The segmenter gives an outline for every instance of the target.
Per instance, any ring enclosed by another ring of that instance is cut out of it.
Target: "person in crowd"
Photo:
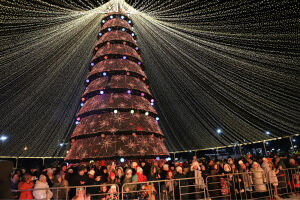
[[[124,172],[122,167],[118,167],[116,173],[116,178],[118,183],[121,184],[123,182],[124,176]]]
[[[131,184],[132,182],[132,170],[131,168],[127,168],[125,171],[125,176],[123,180],[123,185],[125,185],[130,189],[128,190],[132,191],[136,190],[136,186],[135,184]]]
[[[141,160],[140,166],[143,170],[144,173],[147,178],[148,178],[148,176],[150,172],[150,168],[148,164],[147,164],[145,160],[143,160],[142,162]]]
[[[166,178],[167,181],[165,181],[167,191],[168,195],[169,200],[170,199],[173,199],[174,190],[174,186],[175,182],[173,176],[173,174],[171,170],[169,170],[169,171]]]
[[[168,164],[164,164],[162,170],[160,174],[161,178],[161,180],[166,180],[167,175],[169,170],[169,165]]]
[[[259,198],[267,195],[267,185],[266,187],[267,179],[266,174],[265,174],[263,169],[261,167],[258,162],[254,161],[250,170],[253,184],[254,184],[254,189],[255,195],[254,193],[255,198]]]
[[[102,165],[100,174],[101,180],[100,182],[103,183],[107,183],[108,179],[109,176],[107,167],[105,166],[103,166]]]
[[[110,184],[114,184],[119,185],[120,183],[118,179],[116,179],[116,176],[114,172],[112,171],[111,170],[107,183]]]
[[[70,186],[79,186],[86,185],[88,183],[88,179],[84,172],[85,171],[85,167],[82,165],[78,167],[78,173],[74,174],[69,181]],[[76,193],[76,189],[75,188],[71,188],[69,194],[70,198],[73,198],[74,197]]]
[[[147,177],[143,174],[143,169],[140,167],[139,166],[136,170],[136,174],[132,177],[132,181],[135,182],[139,182],[137,183],[141,182],[145,182],[147,181]]]
[[[101,190],[97,193],[100,195],[95,196],[95,199],[100,200],[106,200],[106,197],[108,193],[108,188],[106,184],[102,184],[99,189]]]
[[[20,194],[19,199],[22,200],[28,199],[32,199],[34,198],[32,192],[32,190],[34,186],[34,182],[33,182],[30,174],[25,174],[23,177],[23,181],[21,181],[18,185],[18,190],[28,190],[26,191],[21,191]]]
[[[145,184],[141,184],[140,186],[141,188],[139,192],[137,194],[137,199],[140,200],[148,200],[149,198],[149,193],[147,192]]]
[[[160,179],[160,176],[157,170],[157,167],[156,166],[152,166],[150,170],[150,174],[148,176],[148,181],[156,181]]]
[[[212,165],[210,172],[210,177],[208,179],[208,187],[209,193],[212,198],[215,197],[216,199],[216,197],[220,198],[220,179],[219,175],[220,169],[218,164],[216,163]]]
[[[61,173],[57,174],[56,174],[54,178],[53,187],[56,188],[60,187],[64,187],[66,188],[61,188],[53,190],[52,189],[53,195],[54,200],[67,199],[68,194],[68,190],[67,186],[69,185],[65,185],[65,181],[64,183],[63,178],[61,174]]]
[[[106,200],[117,200],[118,199],[117,186],[116,185],[112,185],[109,190],[107,195],[106,196]]]
[[[61,169],[59,173],[61,176],[65,175],[67,172],[67,165],[65,162],[61,167]]]
[[[95,171],[96,170],[92,169],[88,172],[88,180],[86,185],[92,186],[93,185],[100,185],[100,176],[97,176],[95,179]],[[88,194],[96,194],[98,189],[98,187],[94,186],[96,187],[87,187],[87,189],[86,189]]]
[[[50,188],[51,187],[53,186],[54,178],[54,172],[52,168],[47,168],[45,171],[46,174],[44,174],[46,177],[47,182]]]
[[[274,194],[273,194],[276,199],[279,199],[277,187],[278,185],[278,181],[276,173],[277,175],[279,172],[280,171],[276,170],[275,165],[271,162],[269,162],[269,167],[270,169],[267,175],[268,177],[269,182],[273,188],[273,190]]]
[[[128,185],[124,187],[124,191],[125,191],[123,194],[123,199],[126,200],[130,200],[134,199],[134,197],[133,193],[130,192],[130,188]]]
[[[183,187],[187,185],[187,180],[177,180],[175,183],[175,199],[180,199],[180,192],[182,195],[183,200],[184,198],[188,196],[187,195],[183,195],[188,193],[188,189],[187,187]],[[184,179],[187,177],[183,174],[183,170],[181,166],[177,166],[176,169],[176,173],[174,177],[176,179]],[[181,190],[181,191],[178,190],[182,189]]]
[[[19,179],[19,175],[15,173],[14,173],[11,178],[10,181],[10,186],[11,190],[19,190],[18,189]],[[20,193],[16,192],[13,191],[12,194],[12,198],[14,199],[18,199],[19,195],[19,194]]]
[[[33,195],[35,199],[45,199],[50,200],[52,198],[53,194],[51,191],[47,182],[47,177],[44,175],[40,175],[39,180],[36,181],[33,192]]]

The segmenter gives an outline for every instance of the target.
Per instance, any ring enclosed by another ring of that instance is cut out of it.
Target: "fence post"
[[[18,157],[16,157],[16,165],[15,167],[17,170],[18,166]]]

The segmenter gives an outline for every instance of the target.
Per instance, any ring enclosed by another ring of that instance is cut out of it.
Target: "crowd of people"
[[[80,199],[87,196],[91,199],[108,200],[121,199],[120,192],[122,191],[123,199],[137,199],[141,200],[146,199],[152,200],[157,199],[179,199],[179,195],[182,195],[182,199],[203,199],[205,196],[213,199],[225,199],[231,195],[231,198],[241,198],[241,195],[257,195],[257,197],[262,197],[271,190],[276,199],[289,197],[286,194],[295,194],[300,189],[299,170],[295,170],[299,167],[299,157],[289,158],[282,158],[275,155],[269,158],[256,157],[249,154],[242,158],[238,159],[234,159],[230,157],[226,159],[198,159],[195,155],[192,160],[183,162],[159,160],[151,160],[133,161],[116,165],[113,161],[97,161],[92,163],[72,165],[68,165],[64,163],[60,166],[55,166],[39,169],[16,169],[11,177],[11,187],[15,199]],[[294,170],[291,174],[286,169],[291,168]],[[71,186],[83,186],[74,188]],[[206,195],[204,189],[208,191]]]

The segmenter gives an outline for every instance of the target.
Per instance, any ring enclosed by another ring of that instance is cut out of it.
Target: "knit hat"
[[[183,169],[182,168],[181,166],[177,166],[176,169],[177,173],[178,172]]]
[[[95,171],[93,170],[91,170],[87,173],[90,175],[95,175]]]
[[[143,169],[141,167],[137,167],[136,172],[137,170],[137,173],[143,172]]]

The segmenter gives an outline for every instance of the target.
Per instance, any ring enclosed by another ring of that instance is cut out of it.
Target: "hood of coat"
[[[49,188],[49,186],[47,182],[42,182],[38,180],[37,180],[35,184],[35,188]]]

